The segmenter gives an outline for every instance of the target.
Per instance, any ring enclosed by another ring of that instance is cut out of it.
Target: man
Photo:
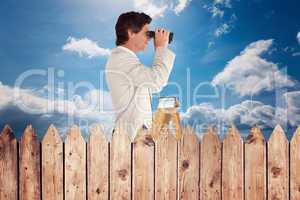
[[[168,47],[169,31],[158,27],[155,31],[154,44],[155,54],[152,66],[148,68],[142,64],[135,54],[145,49],[150,38],[148,37],[149,25],[152,21],[151,17],[144,13],[132,12],[128,12],[120,15],[115,26],[116,36],[116,48],[112,49],[111,54],[107,61],[105,69],[106,79],[111,96],[113,105],[116,115],[116,126],[121,124],[125,132],[133,139],[140,128],[150,128],[152,121],[151,94],[160,92],[167,82],[175,60],[175,55]]]

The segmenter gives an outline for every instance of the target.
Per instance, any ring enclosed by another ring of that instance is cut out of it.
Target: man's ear
[[[129,40],[132,36],[133,38],[133,36],[135,33],[130,29],[127,30],[128,34],[128,35]]]

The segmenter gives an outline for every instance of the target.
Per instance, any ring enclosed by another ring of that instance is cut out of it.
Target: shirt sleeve
[[[166,47],[158,47],[155,52],[153,63],[151,67],[147,67],[141,63],[137,57],[129,55],[123,58],[121,62],[119,62],[123,65],[119,68],[123,68],[125,75],[129,78],[130,83],[137,87],[144,87],[144,86],[149,88],[151,93],[156,93],[161,91],[164,86],[166,86],[169,76],[173,67],[174,62],[175,58],[175,54],[171,50]]]

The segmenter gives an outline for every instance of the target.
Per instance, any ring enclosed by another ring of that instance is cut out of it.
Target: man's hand
[[[159,47],[166,47],[168,45],[169,37],[170,32],[168,30],[160,28],[157,28],[155,31],[154,45],[155,49]]]

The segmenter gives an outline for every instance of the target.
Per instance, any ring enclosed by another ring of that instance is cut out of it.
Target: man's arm
[[[166,86],[169,76],[173,67],[174,62],[175,58],[175,54],[171,50],[166,47],[158,47],[155,52],[154,60],[151,67],[147,67],[140,62],[138,58],[129,55],[124,57],[120,63],[121,64],[120,69],[124,69],[125,74],[130,80],[133,85],[137,87],[142,87],[144,86],[150,88],[152,94],[153,93],[160,92],[164,86]]]

